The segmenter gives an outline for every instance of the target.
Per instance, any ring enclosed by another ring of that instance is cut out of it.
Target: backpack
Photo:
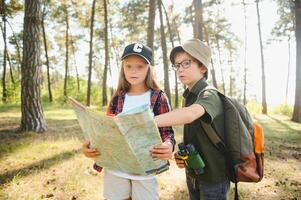
[[[248,111],[245,106],[241,104],[235,99],[226,96],[213,87],[207,85],[198,95],[198,97],[206,91],[216,91],[222,102],[224,111],[224,125],[225,137],[223,141],[214,128],[214,124],[209,124],[201,120],[201,124],[210,140],[226,158],[227,164],[229,169],[230,179],[235,185],[235,199],[238,200],[237,182],[259,182],[263,178],[264,158],[264,135],[262,127],[257,123],[252,121],[252,119]]]

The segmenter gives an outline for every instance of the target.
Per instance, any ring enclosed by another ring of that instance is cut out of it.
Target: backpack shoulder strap
[[[220,137],[212,126],[211,124],[207,123],[202,120],[200,120],[201,122],[201,124],[205,132],[209,138],[211,142],[215,145],[217,149],[223,153],[227,152],[226,151],[226,147],[224,143],[221,139]],[[205,88],[200,91],[197,97],[197,99],[198,99],[200,95],[204,93],[206,91],[216,91],[219,95],[221,94],[215,87],[211,86],[206,86]]]
[[[200,120],[201,122],[201,124],[205,132],[209,138],[210,140],[214,145],[217,149],[223,153],[227,152],[226,151],[226,147],[224,143],[221,139],[219,135],[217,133],[212,126],[212,125],[207,123],[202,120]]]

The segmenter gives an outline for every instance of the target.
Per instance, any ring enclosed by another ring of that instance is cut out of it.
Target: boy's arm
[[[168,126],[181,125],[190,123],[199,118],[205,113],[205,111],[202,105],[198,104],[193,104],[190,106],[174,110],[170,112],[162,114],[155,116],[155,121],[158,127],[164,127]]]

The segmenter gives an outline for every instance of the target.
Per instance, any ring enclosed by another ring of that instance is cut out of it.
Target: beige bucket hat
[[[211,60],[211,49],[203,42],[198,39],[194,38],[186,41],[181,45],[174,48],[172,50],[170,54],[170,60],[172,64],[174,64],[175,54],[179,51],[183,50],[199,61],[204,65],[207,67],[208,70]]]

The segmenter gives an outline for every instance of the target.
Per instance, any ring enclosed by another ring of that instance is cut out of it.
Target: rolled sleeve
[[[203,94],[199,95],[199,96],[195,102],[195,103],[200,105],[204,108],[205,112],[205,114],[200,118],[207,123],[212,123],[215,118],[223,112],[221,99],[219,97],[216,91],[205,91]]]

